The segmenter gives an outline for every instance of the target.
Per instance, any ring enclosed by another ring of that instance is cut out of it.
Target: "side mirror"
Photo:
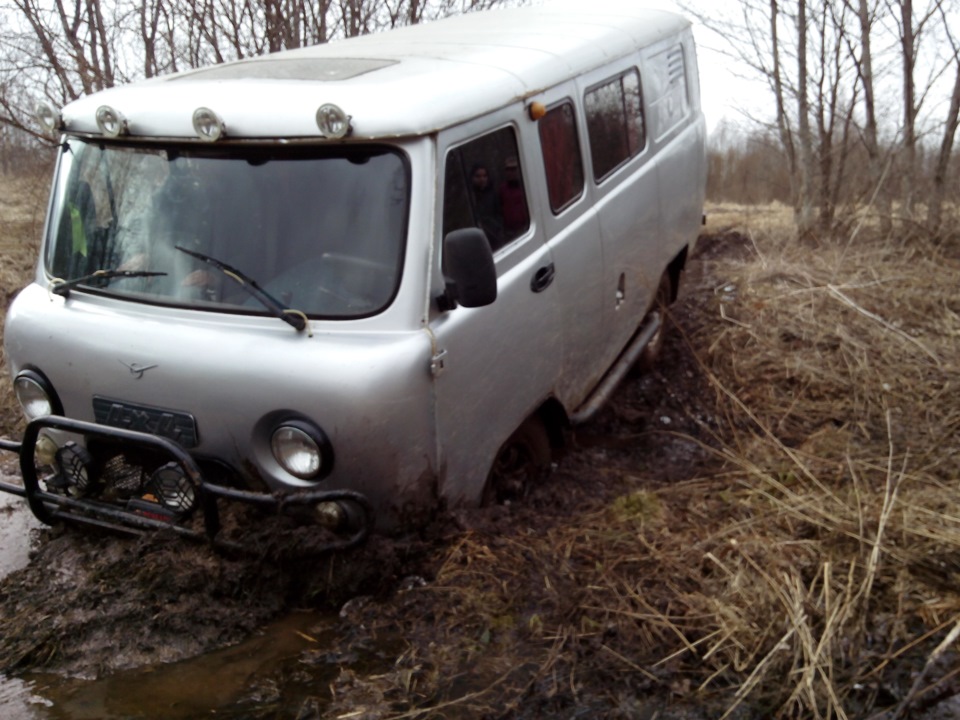
[[[443,238],[442,258],[443,272],[446,283],[446,291],[440,302],[442,310],[452,309],[458,303],[465,307],[482,307],[493,303],[497,296],[497,277],[491,248],[484,232],[478,228],[465,228],[452,231]]]

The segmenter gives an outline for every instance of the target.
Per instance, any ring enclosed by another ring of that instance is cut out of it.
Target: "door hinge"
[[[430,363],[430,372],[435,377],[439,376],[443,371],[445,367],[445,358],[448,352],[444,349],[438,349],[431,358]]]

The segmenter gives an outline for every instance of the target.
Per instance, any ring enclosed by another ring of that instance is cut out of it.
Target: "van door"
[[[578,407],[601,378],[606,369],[600,354],[606,332],[603,308],[603,253],[598,215],[584,181],[584,166],[578,117],[571,96],[575,96],[576,86],[571,82],[549,91],[536,99],[545,105],[546,113],[536,125],[542,160],[535,176],[546,238],[556,266],[558,300],[563,321],[563,372],[557,379],[555,390],[556,395],[570,414]]]
[[[638,327],[655,295],[666,264],[663,255],[664,240],[661,227],[659,187],[651,150],[647,141],[640,73],[635,65],[628,65],[614,74],[608,69],[584,83],[584,112],[592,178],[600,221],[604,262],[604,313],[607,331],[603,356],[605,365],[610,365],[624,348]]]
[[[530,148],[518,142],[517,130],[506,111],[439,134],[438,140],[439,186],[436,224],[437,272],[442,266],[442,237],[453,230],[477,226],[484,231],[494,253],[498,282],[498,297],[492,305],[478,308],[458,308],[433,314],[430,326],[436,344],[434,359],[440,492],[450,503],[479,501],[497,450],[530,414],[548,397],[561,365],[562,350],[554,262],[529,194]]]

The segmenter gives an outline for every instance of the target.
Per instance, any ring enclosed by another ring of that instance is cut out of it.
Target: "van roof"
[[[100,134],[95,119],[97,109],[106,104],[125,117],[130,136],[196,138],[191,119],[196,108],[212,108],[223,121],[229,138],[320,138],[315,118],[320,105],[333,102],[351,116],[352,137],[376,139],[427,134],[530,96],[684,29],[690,22],[672,13],[631,7],[631,3],[602,4],[581,2],[577,6],[512,8],[478,12],[375,34],[174,74],[111,89],[79,99],[64,108],[63,119],[68,132]]]

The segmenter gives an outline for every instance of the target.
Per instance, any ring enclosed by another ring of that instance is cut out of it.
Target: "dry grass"
[[[790,239],[788,210],[729,208],[713,215],[721,227],[737,227],[726,250],[715,245],[701,260],[708,277],[681,305],[683,340],[713,394],[688,408],[701,429],[692,437],[715,457],[711,471],[678,483],[649,482],[615,498],[584,503],[586,511],[561,517],[516,513],[512,522],[466,532],[445,552],[433,582],[370,609],[366,622],[397,627],[411,645],[393,673],[363,680],[354,678],[339,707],[361,712],[357,717],[566,716],[576,710],[604,717],[662,717],[899,718],[957,690],[957,636],[960,631],[960,416],[957,341],[960,336],[960,264],[932,246],[871,238],[868,234],[810,249]],[[597,470],[575,466],[565,470],[591,483]]]

